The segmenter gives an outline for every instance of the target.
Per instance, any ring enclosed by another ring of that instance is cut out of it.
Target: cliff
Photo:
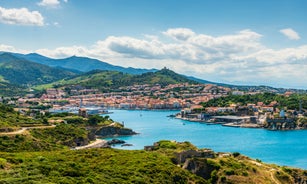
[[[120,126],[114,125],[110,125],[108,126],[101,127],[97,130],[96,130],[95,134],[98,136],[105,137],[110,136],[114,136],[129,135],[133,135],[138,134],[131,129]]]
[[[300,184],[307,183],[307,171],[293,168],[263,163],[259,159],[254,160],[245,156],[241,155],[237,152],[233,153],[216,153],[209,149],[199,149],[188,142],[183,142],[167,141],[163,140],[155,143],[151,146],[146,146],[143,148],[149,152],[156,152],[164,154],[171,158],[172,162],[179,167],[204,179],[209,183],[282,183],[287,183]]]

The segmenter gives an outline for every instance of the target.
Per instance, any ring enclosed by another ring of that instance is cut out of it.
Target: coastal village
[[[232,91],[228,88],[210,84],[206,85],[201,84],[195,85],[185,84],[171,84],[163,88],[158,84],[153,86],[147,85],[137,85],[119,88],[117,92],[101,93],[94,89],[73,89],[69,91],[69,94],[62,89],[47,89],[46,92],[36,99],[32,94],[19,98],[15,101],[11,101],[10,103],[15,103],[18,107],[27,108],[33,105],[33,104],[51,107],[55,110],[61,110],[74,107],[79,107],[81,102],[83,106],[97,106],[109,109],[176,109],[187,108],[199,103],[208,101],[208,100],[228,95]]]
[[[224,126],[234,127],[253,128],[266,128],[272,130],[300,129],[307,129],[306,114],[302,110],[296,111],[291,110],[287,111],[276,108],[277,102],[273,102],[268,105],[264,105],[263,102],[259,102],[256,104],[249,104],[246,106],[242,106],[234,104],[228,107],[212,107],[204,108],[200,105],[195,105],[190,108],[186,108],[176,115],[176,118],[190,121],[199,122],[203,122],[209,125],[220,124]],[[296,121],[299,119],[305,119],[305,121]]]
[[[180,119],[211,124],[222,124],[223,126],[257,128],[266,128],[271,130],[288,129],[307,129],[306,114],[300,103],[297,110],[287,110],[277,108],[279,102],[273,101],[269,104],[265,104],[260,101],[255,104],[248,104],[243,106],[235,103],[228,106],[210,107],[205,108],[200,104],[209,100],[230,95],[243,95],[245,94],[254,95],[262,92],[254,91],[245,92],[229,89],[231,88],[210,84],[192,84],[184,83],[182,84],[172,84],[162,87],[158,84],[152,85],[137,85],[122,87],[115,91],[107,93],[101,93],[96,89],[85,89],[77,86],[69,90],[52,88],[48,89],[39,97],[35,97],[31,93],[24,97],[18,98],[14,101],[9,101],[8,104],[14,104],[20,111],[25,113],[30,108],[33,114],[51,112],[79,112],[79,115],[84,116],[88,113],[108,113],[108,109],[150,110],[167,109],[182,110],[175,117]],[[282,95],[288,96],[292,94],[290,91]],[[80,110],[81,107],[85,107]]]

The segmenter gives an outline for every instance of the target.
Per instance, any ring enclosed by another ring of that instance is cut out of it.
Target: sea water
[[[179,111],[151,111],[129,110],[112,110],[113,114],[108,115],[115,121],[124,123],[125,127],[133,129],[139,135],[115,137],[125,141],[134,146],[116,146],[116,148],[125,149],[143,149],[145,145],[150,145],[160,140],[174,140],[179,142],[188,141],[200,148],[208,148],[212,149],[216,152],[239,152],[254,159],[259,159],[265,162],[307,169],[307,130],[276,131],[272,131],[264,129],[240,128],[225,127],[220,125],[209,125],[202,123],[192,122],[166,117],[172,114],[175,114]]]

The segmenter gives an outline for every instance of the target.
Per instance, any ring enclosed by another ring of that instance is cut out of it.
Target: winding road
[[[10,132],[1,132],[0,135],[13,135],[22,134],[26,133],[27,130],[32,129],[42,129],[49,128],[53,128],[57,125],[53,125],[49,126],[45,126],[29,127],[23,127],[19,130],[14,131]]]

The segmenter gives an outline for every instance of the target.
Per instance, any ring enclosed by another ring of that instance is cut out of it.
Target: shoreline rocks
[[[96,135],[101,137],[114,136],[118,136],[133,135],[138,134],[131,129],[122,127],[114,126],[105,126],[107,127],[102,127],[98,129],[95,133]]]
[[[127,143],[126,142],[122,140],[116,139],[112,139],[112,140],[107,142],[108,145],[123,144]]]

